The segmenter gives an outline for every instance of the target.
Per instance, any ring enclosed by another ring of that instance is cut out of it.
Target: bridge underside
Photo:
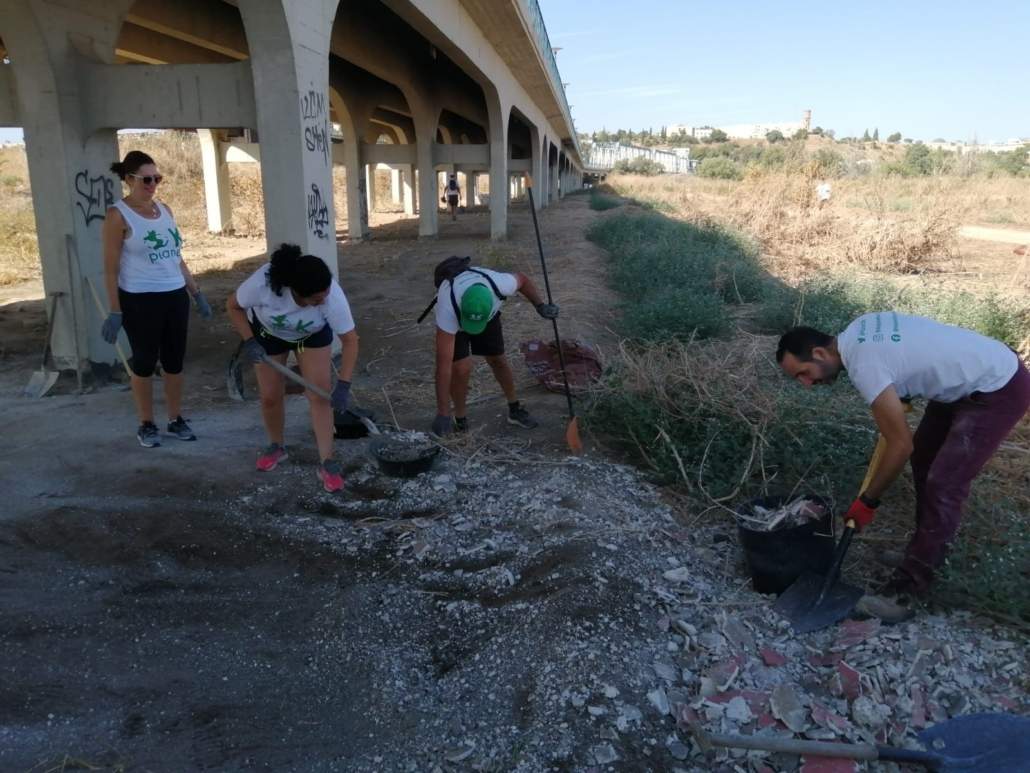
[[[121,195],[119,181],[107,170],[118,154],[118,128],[197,129],[202,151],[209,229],[220,232],[233,227],[227,164],[240,158],[261,162],[267,243],[294,242],[338,270],[334,228],[333,166],[344,166],[348,238],[361,239],[369,235],[368,214],[375,201],[375,170],[389,170],[395,201],[417,218],[421,237],[437,235],[440,176],[457,173],[467,206],[487,200],[481,184],[489,179],[490,237],[505,238],[509,201],[523,193],[525,173],[535,180],[537,207],[544,207],[582,184],[580,153],[568,108],[535,0],[275,0],[239,4],[214,0],[62,0],[7,0],[0,9],[0,124],[24,128],[45,291],[68,293],[76,313],[55,317],[54,354],[61,367],[82,367],[82,361],[113,362],[114,350],[99,338],[100,321],[85,280],[103,287],[100,230],[108,206]]]

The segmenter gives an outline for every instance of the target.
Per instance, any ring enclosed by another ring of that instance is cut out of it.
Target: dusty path
[[[669,502],[634,471],[610,463],[595,447],[579,462],[563,454],[563,398],[527,387],[523,399],[544,421],[534,433],[508,430],[499,399],[475,404],[472,437],[445,452],[433,473],[408,482],[383,477],[369,460],[365,440],[336,443],[350,482],[343,496],[324,495],[312,474],[315,455],[302,397],[288,401],[289,464],[267,476],[252,471],[262,433],[256,404],[230,402],[224,391],[224,365],[235,342],[223,319],[192,327],[187,408],[200,440],[140,450],[129,396],[116,385],[76,396],[67,377],[48,398],[31,402],[18,396],[37,357],[43,321],[38,299],[0,304],[2,346],[0,482],[0,771],[57,770],[78,762],[106,771],[272,770],[277,771],[736,771],[744,760],[706,761],[676,722],[697,715],[711,728],[748,732],[764,726],[785,733],[772,693],[781,682],[799,695],[810,737],[905,741],[924,719],[982,709],[1026,710],[1026,653],[1010,631],[964,614],[936,614],[892,631],[866,624],[795,640],[748,586],[733,528],[726,519],[701,519],[691,503]],[[430,272],[441,256],[471,253],[487,265],[538,273],[528,212],[515,210],[510,243],[489,243],[486,214],[445,223],[440,239],[416,242],[412,220],[382,223],[371,243],[341,246],[343,280],[356,313],[363,348],[354,392],[367,407],[406,426],[423,426],[432,418],[430,328],[411,328],[431,294]],[[564,330],[607,347],[613,300],[603,281],[604,261],[581,231],[594,216],[583,198],[571,198],[542,215]],[[244,258],[224,266],[214,254],[203,285],[216,306],[263,259],[251,243],[239,243]],[[526,303],[511,302],[504,313],[510,343],[547,332]],[[796,760],[772,757],[769,770],[795,770]],[[495,389],[480,371],[473,388],[484,397]],[[862,682],[839,682],[854,668]],[[520,382],[530,380],[515,355]]]
[[[1030,231],[1004,228],[965,225],[959,228],[959,235],[964,238],[985,241],[1000,242],[1010,244],[1030,244]]]

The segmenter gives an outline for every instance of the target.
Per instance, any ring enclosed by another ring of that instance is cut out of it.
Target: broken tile
[[[891,713],[888,706],[874,702],[870,697],[862,695],[854,701],[851,708],[852,718],[857,724],[871,730],[876,730],[884,726]]]
[[[855,773],[859,770],[857,761],[838,758],[810,756],[804,758],[803,763],[800,769],[799,773]]]
[[[785,656],[770,648],[761,648],[760,654],[765,665],[769,667],[778,667],[786,664],[787,660]]]
[[[785,683],[781,683],[770,693],[770,704],[773,716],[781,720],[794,732],[801,732],[807,725],[806,716],[807,712],[801,703],[793,687]]]
[[[836,733],[844,733],[850,728],[850,724],[846,718],[841,716],[824,704],[814,699],[811,703],[811,715],[812,719],[817,725],[830,730]]]
[[[725,715],[727,719],[742,724],[748,723],[754,718],[745,699],[738,695],[729,701],[726,705]]]
[[[745,625],[738,617],[727,617],[722,627],[722,632],[729,641],[732,647],[737,653],[748,654],[753,652],[755,648],[754,638],[751,633]]]
[[[927,724],[926,713],[926,703],[922,688],[918,685],[913,685],[911,689],[911,701],[912,703],[910,725],[914,728],[920,730],[926,728]]]
[[[840,624],[835,647],[845,649],[861,643],[875,635],[879,632],[881,621],[875,617],[865,621],[851,620],[846,620]]]
[[[842,661],[837,664],[837,670],[832,681],[831,689],[837,694],[842,696],[849,700],[853,700],[859,697],[862,692],[859,672],[850,666],[846,662]]]

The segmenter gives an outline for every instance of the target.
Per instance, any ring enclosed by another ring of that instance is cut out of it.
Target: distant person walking
[[[457,210],[460,200],[461,190],[456,177],[456,173],[450,173],[448,179],[446,189],[446,200],[451,214],[452,220],[456,220]]]
[[[259,387],[262,415],[269,443],[256,462],[257,471],[269,472],[286,459],[285,437],[284,376],[263,361],[269,357],[284,365],[290,351],[295,352],[303,377],[324,391],[329,392],[331,364],[331,345],[335,334],[342,344],[342,359],[337,383],[331,394],[331,402],[308,391],[307,397],[320,460],[316,473],[326,491],[332,493],[343,488],[344,483],[339,462],[333,459],[334,411],[345,411],[349,405],[350,383],[358,354],[358,338],[348,301],[323,259],[303,252],[297,245],[284,244],[272,254],[270,261],[252,274],[227,301],[227,310],[231,323],[243,340],[243,358],[254,364]]]
[[[115,343],[120,329],[124,327],[132,350],[131,367],[131,385],[140,423],[136,437],[141,446],[150,448],[160,446],[160,433],[154,422],[152,377],[159,361],[162,367],[169,434],[183,441],[194,441],[196,437],[187,421],[181,415],[183,371],[191,296],[202,319],[211,319],[212,311],[181,255],[182,239],[170,208],[155,198],[156,189],[163,179],[153,159],[145,153],[135,150],[128,153],[123,161],[112,164],[111,169],[128,187],[128,194],[108,209],[102,232],[105,276],[110,311],[102,326],[102,337],[109,343]]]
[[[821,209],[830,202],[832,191],[830,183],[826,181],[822,181],[816,188],[818,207]]]

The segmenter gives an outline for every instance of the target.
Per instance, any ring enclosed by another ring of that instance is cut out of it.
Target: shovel
[[[47,361],[51,348],[51,341],[58,298],[65,293],[56,292],[47,294],[47,315],[48,321],[40,368],[32,374],[28,383],[23,391],[25,397],[35,399],[42,398],[54,385],[60,376],[60,372],[55,370],[47,370]]]
[[[567,445],[574,454],[582,453],[583,447],[579,433],[578,420],[575,414],[572,398],[567,376],[565,359],[559,336],[557,320],[552,320],[555,338],[568,405],[570,420],[566,430],[565,437]],[[539,229],[533,193],[532,177],[525,175],[530,208],[538,247],[548,304],[553,303],[552,299],[544,252]]]
[[[852,540],[856,525],[854,520],[848,520],[840,540],[836,547],[832,563],[826,576],[806,571],[781,595],[772,608],[789,620],[795,633],[802,634],[825,628],[845,618],[864,594],[862,589],[838,581],[843,560]],[[882,435],[880,435],[860,491],[864,491],[878,468],[886,443]]]
[[[269,366],[291,380],[324,399],[331,401],[331,395],[327,392],[308,381],[288,367],[269,357],[263,357],[262,363]],[[352,414],[360,420],[372,435],[379,435],[381,432],[372,420],[366,416],[353,412]]]
[[[926,751],[868,744],[855,744],[799,740],[773,737],[709,734],[695,724],[689,725],[694,738],[704,751],[711,746],[752,749],[801,755],[873,761],[881,760],[920,765],[940,773],[1014,773],[1030,771],[1030,718],[1001,713],[983,713],[957,717],[935,725],[919,733],[917,738]]]

